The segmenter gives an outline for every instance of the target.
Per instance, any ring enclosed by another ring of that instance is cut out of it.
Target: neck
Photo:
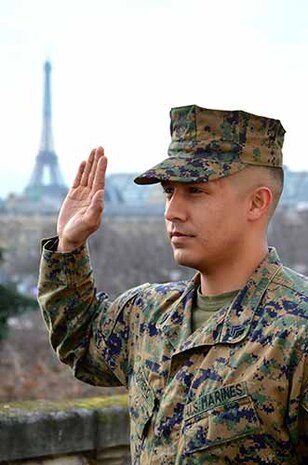
[[[247,249],[240,254],[237,255],[221,262],[222,263],[216,262],[213,269],[208,269],[204,272],[200,270],[201,280],[201,293],[204,295],[216,295],[240,289],[244,286],[249,278],[268,253],[268,245],[266,241],[264,243],[259,245],[259,247],[254,247],[247,251]]]

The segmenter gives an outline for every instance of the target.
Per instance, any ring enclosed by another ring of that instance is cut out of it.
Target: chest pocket
[[[261,429],[259,420],[252,400],[248,394],[245,383],[238,383],[238,384],[226,386],[217,390],[204,395],[189,404],[185,407],[182,433],[181,438],[181,444],[182,454],[185,456],[201,450],[205,450],[249,435],[260,433]]]
[[[129,411],[131,420],[131,435],[133,440],[135,435],[140,439],[146,434],[147,427],[153,415],[155,406],[156,405],[154,392],[149,385],[144,372],[142,368],[139,368],[133,375],[131,381],[129,391]]]

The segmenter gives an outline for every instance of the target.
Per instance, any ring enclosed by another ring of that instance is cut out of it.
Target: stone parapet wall
[[[116,465],[130,465],[129,442],[129,422],[127,404],[127,395],[102,398],[82,399],[64,402],[53,402],[37,401],[0,404],[0,465],[6,465]]]

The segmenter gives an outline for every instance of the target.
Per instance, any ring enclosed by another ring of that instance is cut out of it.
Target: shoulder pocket
[[[241,384],[225,387],[242,393],[233,399],[225,400],[221,402],[217,393],[222,393],[221,389],[208,394],[199,399],[196,407],[196,401],[186,406],[184,416],[182,435],[182,443],[181,447],[184,455],[192,454],[197,451],[210,448],[246,436],[259,433],[261,429],[259,420],[252,400]]]
[[[149,423],[152,418],[155,406],[155,396],[153,390],[149,385],[144,372],[142,368],[139,367],[132,377],[129,389],[129,411],[131,420],[131,435],[135,436],[135,432],[140,440],[145,434]]]
[[[306,412],[307,414],[308,412],[308,391],[306,391],[302,397],[300,401],[300,405]]]

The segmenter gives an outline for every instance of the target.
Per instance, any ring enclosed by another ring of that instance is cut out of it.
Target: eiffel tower
[[[46,199],[50,201],[54,200],[59,202],[63,199],[67,192],[67,188],[64,183],[60,170],[57,156],[54,150],[53,141],[51,119],[51,91],[50,84],[51,64],[47,60],[44,65],[45,80],[44,85],[43,118],[41,141],[39,150],[29,184],[27,186],[24,191],[25,195],[33,200],[38,201]]]

